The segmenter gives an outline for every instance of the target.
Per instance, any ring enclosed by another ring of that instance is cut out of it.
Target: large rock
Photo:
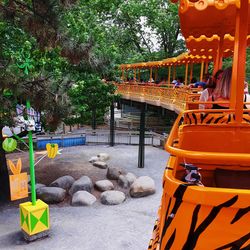
[[[125,199],[126,198],[124,193],[119,191],[115,191],[113,190],[111,191],[106,191],[101,194],[100,200],[102,204],[107,205],[117,205],[122,203]]]
[[[115,167],[108,167],[107,176],[108,179],[114,180],[118,180],[120,174],[121,176],[121,174],[124,175],[126,174],[126,171],[123,170],[123,169]]]
[[[124,175],[120,175],[118,178],[117,182],[119,183],[117,184],[123,188],[129,188],[130,186],[130,184],[126,176]]]
[[[153,179],[147,176],[142,176],[135,180],[131,187],[130,192],[131,197],[133,197],[135,198],[147,196],[155,193],[156,189],[155,188],[155,184]]]
[[[39,188],[43,187],[47,186],[46,185],[38,183],[36,183],[36,188],[35,186],[36,192]],[[31,190],[31,186],[29,183],[28,188],[29,193]]]
[[[95,161],[93,164],[94,166],[102,169],[106,169],[108,167],[106,162],[102,161]]]
[[[114,186],[112,182],[108,180],[100,180],[96,182],[95,181],[95,185],[96,189],[103,192],[103,191],[112,190],[114,189]]]
[[[63,189],[58,187],[42,187],[38,189],[37,190],[37,196],[42,200],[47,203],[58,203],[63,201],[65,197],[66,193],[67,192]]]
[[[96,156],[92,156],[89,160],[90,163],[93,163],[99,160],[100,159]]]
[[[89,206],[93,204],[96,200],[96,197],[88,192],[86,191],[77,191],[77,192],[73,194],[72,201],[72,206]]]
[[[93,187],[93,183],[91,179],[87,176],[82,176],[82,177],[74,182],[71,187],[69,191],[69,194],[72,195],[76,192],[82,190],[88,191],[90,194]]]
[[[133,184],[137,177],[132,173],[130,172],[126,174],[126,177],[131,187],[132,183]]]
[[[100,161],[106,161],[110,159],[110,158],[109,154],[105,153],[100,153],[96,156],[98,157]]]
[[[75,181],[75,180],[72,176],[66,175],[68,176],[63,176],[57,179],[50,184],[50,186],[55,187],[59,187],[64,189],[69,190],[72,185]]]

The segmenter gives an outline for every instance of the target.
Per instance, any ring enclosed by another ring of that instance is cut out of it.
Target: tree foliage
[[[109,107],[114,100],[116,87],[112,84],[105,84],[97,77],[93,75],[88,75],[82,80],[77,81],[76,85],[69,91],[69,95],[72,103],[74,107],[73,111],[78,122],[82,124],[92,121],[92,128],[96,130],[96,120],[100,120],[103,121],[104,115],[108,110]],[[91,117],[88,115],[91,114]]]

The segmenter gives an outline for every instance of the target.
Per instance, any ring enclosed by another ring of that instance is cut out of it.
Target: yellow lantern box
[[[47,204],[40,200],[36,200],[36,205],[32,205],[32,203],[31,202],[27,202],[20,204],[20,219],[21,229],[29,235],[33,235],[49,230],[49,208]]]

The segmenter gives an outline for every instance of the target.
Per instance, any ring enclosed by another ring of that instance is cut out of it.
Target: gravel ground
[[[68,203],[62,206],[54,205],[50,205],[50,216],[51,228],[49,237],[29,244],[22,240],[19,223],[19,211],[16,205],[9,205],[0,206],[0,249],[54,249],[61,249],[108,250],[143,250],[147,248],[151,235],[160,202],[162,190],[162,175],[167,161],[168,155],[164,150],[153,147],[145,147],[145,166],[142,170],[137,167],[138,161],[138,146],[130,146],[120,145],[115,147],[101,146],[82,146],[69,148],[65,148],[59,158],[50,163],[47,161],[37,166],[37,171],[41,173],[37,175],[40,183],[46,176],[42,175],[43,172],[50,173],[43,170],[51,167],[50,172],[52,173],[56,168],[60,167],[57,172],[59,177],[70,171],[75,178],[82,174],[86,174],[92,177],[96,175],[102,176],[95,168],[90,168],[88,161],[90,157],[102,152],[106,152],[110,154],[111,158],[108,163],[109,166],[114,166],[121,167],[139,176],[148,175],[154,179],[156,186],[156,194],[147,197],[135,199],[129,198],[122,204],[114,206],[108,206],[102,205],[99,201],[90,207],[71,207]]]

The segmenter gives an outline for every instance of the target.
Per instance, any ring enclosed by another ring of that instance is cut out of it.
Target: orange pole
[[[203,79],[204,66],[204,62],[203,60],[201,64],[200,77],[200,81],[204,80]]]
[[[230,104],[230,108],[235,108],[235,119],[236,123],[242,122],[243,110],[243,105],[244,85],[245,73],[246,51],[247,44],[248,24],[248,0],[241,0],[241,4],[240,9],[237,9],[236,16],[236,27],[235,31],[234,52],[233,61],[232,80]]]
[[[206,61],[205,66],[205,74],[209,73],[208,72],[208,61]]]
[[[185,72],[185,85],[187,85],[188,77],[188,63],[186,63]]]
[[[157,81],[158,77],[158,70],[159,69],[155,68],[155,83]]]
[[[168,66],[168,84],[170,84],[171,78],[171,66]]]
[[[134,70],[134,82],[136,82],[136,67]]]
[[[140,69],[138,69],[138,82],[140,82],[141,81],[140,76]]]
[[[214,63],[213,75],[220,69],[222,68],[223,51],[224,36],[223,38],[221,37],[220,37],[220,41],[218,47],[215,60]]]

